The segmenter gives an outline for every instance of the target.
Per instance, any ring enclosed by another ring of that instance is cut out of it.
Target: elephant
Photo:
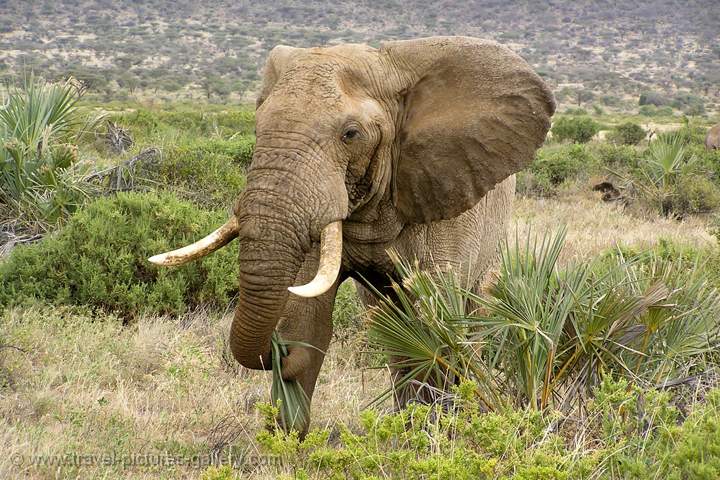
[[[276,328],[282,338],[293,341],[282,363],[283,378],[298,381],[310,400],[332,333],[332,310],[337,289],[348,277],[385,293],[398,273],[387,251],[417,262],[420,268],[452,268],[465,285],[476,285],[497,259],[499,241],[504,237],[514,198],[515,174],[529,164],[545,139],[555,107],[554,97],[544,82],[520,56],[496,42],[468,37],[432,37],[383,43],[378,49],[357,43],[315,48],[273,47],[266,62],[256,108],[256,145],[244,190],[238,195],[228,222],[197,243],[149,259],[158,265],[178,265],[203,256],[238,238],[239,257],[239,296],[230,330],[230,349],[238,362],[249,369],[270,369],[271,336]]]
[[[720,124],[716,124],[716,125],[709,129],[705,141],[705,145],[707,150],[720,150]]]

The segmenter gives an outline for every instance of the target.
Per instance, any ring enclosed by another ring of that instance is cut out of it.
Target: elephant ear
[[[256,101],[256,108],[259,108],[260,106],[270,94],[276,82],[282,75],[285,70],[291,65],[293,61],[303,49],[282,45],[278,45],[271,50],[265,65],[263,72],[263,77],[261,90]]]
[[[555,106],[552,94],[542,80],[523,59],[509,49],[494,42],[465,37],[434,37],[423,39],[385,43],[381,50],[398,69],[406,84],[401,92],[401,111],[398,138],[399,151],[394,170],[394,201],[403,219],[411,223],[423,223],[452,218],[477,204],[496,184],[525,167],[533,160],[535,151],[544,142]]]

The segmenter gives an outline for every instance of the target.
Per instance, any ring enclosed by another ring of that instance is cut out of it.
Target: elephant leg
[[[332,313],[337,289],[341,281],[340,277],[330,290],[319,297],[311,298],[305,298],[290,294],[277,329],[282,340],[301,342],[312,346],[288,345],[288,355],[283,360],[283,377],[287,380],[297,380],[301,385],[310,401],[312,400],[317,378],[332,336]],[[314,275],[317,268],[317,260],[308,259],[304,265],[299,275],[296,284],[302,284]],[[305,425],[301,432],[302,436],[307,432],[309,425]]]

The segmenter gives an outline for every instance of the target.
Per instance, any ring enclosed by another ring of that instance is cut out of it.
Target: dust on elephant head
[[[310,398],[332,331],[330,316],[337,285],[347,277],[363,278],[382,287],[391,266],[386,250],[411,236],[412,227],[455,218],[480,202],[497,184],[529,164],[546,135],[556,105],[545,83],[519,55],[494,42],[465,37],[435,37],[386,43],[379,48],[352,44],[321,48],[274,47],[268,58],[256,112],[257,142],[245,189],[238,197],[231,220],[197,244],[151,258],[158,264],[180,264],[211,252],[238,237],[240,258],[239,299],[230,333],[233,355],[247,368],[263,368],[270,365],[270,336],[277,326],[284,337],[310,344],[316,348],[293,347],[283,361],[283,376],[298,379]]]

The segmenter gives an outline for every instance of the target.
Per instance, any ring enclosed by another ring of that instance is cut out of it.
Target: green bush
[[[601,165],[613,168],[633,168],[637,166],[642,154],[635,147],[628,145],[618,145],[606,143],[598,143],[591,146],[591,151]]]
[[[673,212],[681,216],[687,214],[707,213],[716,210],[720,207],[720,188],[705,175],[693,174],[682,175],[678,180],[673,201],[672,208]]]
[[[301,441],[296,434],[271,429],[260,432],[257,437],[261,451],[277,461],[274,473],[280,477],[282,472],[292,471],[295,479],[372,479],[378,478],[465,479],[572,480],[603,478],[637,480],[652,478],[689,479],[716,479],[720,474],[720,438],[718,434],[718,418],[720,414],[720,389],[708,392],[706,402],[688,405],[689,415],[685,419],[671,401],[669,393],[641,389],[623,380],[614,380],[606,376],[594,391],[594,400],[589,402],[583,416],[562,417],[558,415],[505,408],[487,412],[481,410],[476,401],[477,385],[471,382],[461,383],[446,400],[452,408],[413,404],[397,412],[381,414],[371,409],[361,412],[357,428],[339,424],[339,434],[329,428],[314,429]],[[209,467],[202,479],[231,479],[232,470]],[[261,403],[258,408],[271,427],[278,410]]]
[[[621,145],[636,145],[646,138],[646,131],[638,124],[631,122],[625,122],[615,127],[613,131],[608,136],[608,140],[613,143]]]
[[[575,179],[582,175],[587,175],[597,167],[597,162],[588,148],[582,145],[551,145],[539,149],[533,162],[527,170],[518,175],[517,191],[521,194],[533,194],[545,196],[554,194],[558,186],[569,180]]]
[[[705,112],[704,100],[700,97],[686,92],[681,92],[676,94],[671,103],[671,106],[682,111],[686,114],[691,115],[703,115]]]
[[[111,116],[111,120],[129,128],[133,135],[140,138],[163,138],[178,132],[183,136],[228,138],[237,135],[251,135],[254,130],[254,110],[247,108],[240,108],[217,111],[208,111],[193,109],[186,106],[182,106],[175,110],[164,110],[141,107],[131,112],[118,113]]]
[[[650,117],[654,117],[673,116],[673,110],[671,106],[666,106],[658,107],[654,105],[643,105],[638,109],[639,114],[645,116]]]
[[[658,107],[668,105],[670,104],[670,100],[664,95],[660,93],[656,92],[649,91],[641,93],[638,104],[641,106],[650,105]]]
[[[552,185],[558,185],[576,176],[582,172],[588,172],[594,165],[595,160],[586,148],[581,145],[564,146],[550,147],[539,150],[535,161],[531,166],[531,171],[537,175],[548,177]]]
[[[223,155],[229,158],[236,164],[245,167],[250,165],[254,151],[255,141],[254,136],[236,136],[230,139],[226,140],[215,138],[197,140],[183,148],[188,151],[198,155]]]
[[[535,196],[546,197],[554,195],[556,193],[557,187],[553,185],[547,177],[536,176],[528,169],[516,173],[516,194],[523,196]]]
[[[200,140],[166,149],[159,161],[145,165],[139,174],[147,183],[172,191],[181,197],[192,201],[200,206],[214,208],[226,208],[232,205],[233,201],[245,186],[245,168],[252,156],[253,142],[248,139],[242,138],[236,141],[210,140]]]
[[[226,305],[236,292],[237,256],[231,246],[201,260],[176,268],[157,267],[146,261],[149,256],[170,250],[199,239],[227,220],[227,215],[220,211],[204,211],[167,193],[120,193],[116,197],[99,199],[87,205],[74,215],[62,229],[36,244],[15,248],[9,257],[0,264],[0,305],[6,306],[35,300],[54,304],[87,305],[115,312],[127,318],[143,313],[176,314],[201,304]]]
[[[585,116],[573,117],[564,116],[556,120],[551,127],[551,131],[553,138],[559,141],[571,141],[575,143],[587,143],[597,134],[600,129],[600,125],[589,117]]]
[[[693,155],[698,158],[697,164],[702,170],[707,172],[714,182],[720,184],[720,150],[707,150],[704,145],[696,144],[689,144],[688,149],[689,155]]]

